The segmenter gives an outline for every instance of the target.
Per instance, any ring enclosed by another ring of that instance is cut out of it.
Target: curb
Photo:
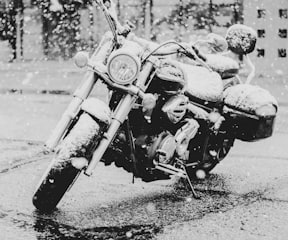
[[[11,88],[13,89],[0,89],[0,94],[43,94],[60,95],[72,95],[72,92],[65,90],[56,90],[58,89],[52,90],[42,89],[36,90],[38,89],[17,89]]]
[[[13,88],[11,89],[0,89],[0,94],[4,94],[2,95],[9,94],[29,94],[48,95],[58,95],[69,96],[73,95],[73,92],[67,90],[51,89],[50,90],[46,89],[19,89]],[[286,107],[288,106],[288,101],[286,102],[282,101],[278,101],[279,106]]]

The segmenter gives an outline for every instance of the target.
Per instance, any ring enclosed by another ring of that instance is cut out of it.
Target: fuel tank
[[[205,101],[214,102],[222,101],[223,93],[223,83],[221,78],[219,74],[213,71],[209,71],[209,70],[202,66],[196,66],[188,64],[180,63],[180,66],[184,73],[185,78],[186,82],[186,94],[189,96],[193,96]]]

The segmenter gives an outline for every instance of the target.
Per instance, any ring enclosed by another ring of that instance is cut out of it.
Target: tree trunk
[[[152,4],[151,6],[152,1],[150,0],[146,0],[145,3],[145,18],[144,22],[145,34],[145,38],[147,39],[151,39],[151,22],[152,16],[151,17],[152,8]]]

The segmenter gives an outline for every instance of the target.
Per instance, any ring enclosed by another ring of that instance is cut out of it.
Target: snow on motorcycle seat
[[[239,65],[236,61],[229,57],[218,54],[208,54],[204,56],[207,58],[206,63],[215,71],[219,73],[222,79],[226,79],[234,77],[239,71]]]
[[[186,89],[185,94],[190,98],[197,98],[202,100],[206,102],[211,102],[215,103],[221,101],[222,101],[223,87],[222,79],[219,74],[215,72],[211,72],[203,66],[197,66],[183,63],[179,63],[179,66],[182,68],[186,82]]]
[[[238,139],[245,141],[254,141],[266,138],[271,136],[273,132],[275,119],[278,107],[277,100],[266,90],[258,86],[251,85],[247,84],[240,84],[227,88],[224,92],[224,110],[226,113],[225,119],[228,121],[232,121],[235,135]]]

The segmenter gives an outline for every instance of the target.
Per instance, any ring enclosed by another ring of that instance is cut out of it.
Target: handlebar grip
[[[121,26],[123,27],[119,30],[118,30],[117,34],[118,32],[118,35],[122,36],[127,37],[131,31],[131,29],[129,25],[127,24],[123,25],[125,26]]]
[[[133,23],[128,20],[126,20],[126,25],[130,27],[129,28],[132,30],[135,30],[136,28],[136,27]]]
[[[205,55],[201,53],[199,49],[196,47],[192,45],[192,47],[195,52],[199,58],[205,62],[207,61],[207,59]]]

